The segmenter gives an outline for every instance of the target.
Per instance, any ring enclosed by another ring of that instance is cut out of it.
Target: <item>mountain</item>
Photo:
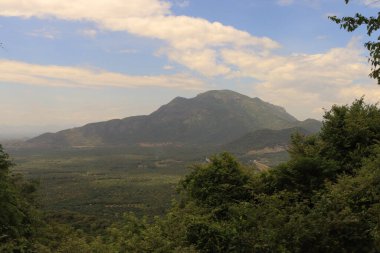
[[[299,127],[304,129],[311,133],[315,133],[319,131],[320,130],[322,126],[322,122],[314,119],[307,119],[305,120],[300,122],[294,127]]]
[[[294,128],[280,129],[282,130],[262,129],[249,133],[223,146],[224,150],[237,153],[246,153],[253,150],[261,150],[267,148],[273,148],[280,147],[284,149],[290,142],[291,135],[297,132],[301,134],[307,135],[313,133],[301,127],[292,127]]]
[[[230,142],[248,133],[261,129],[279,130],[296,126],[303,123],[288,113],[281,107],[265,102],[258,98],[253,98],[228,90],[215,90],[202,93],[191,99],[178,97],[149,115],[131,117],[90,124],[81,127],[65,130],[55,133],[46,133],[28,141],[29,145],[36,146],[56,147],[134,145],[219,145]],[[312,122],[307,123],[314,126]]]

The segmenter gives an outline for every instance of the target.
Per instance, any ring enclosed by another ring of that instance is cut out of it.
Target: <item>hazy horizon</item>
[[[158,106],[153,110],[142,114],[127,115],[117,118],[102,118],[96,119],[92,121],[86,122],[81,121],[70,124],[60,124],[62,125],[56,124],[57,125],[51,124],[40,124],[30,125],[26,124],[16,125],[8,125],[4,124],[0,125],[0,140],[9,140],[26,139],[30,138],[35,137],[41,134],[51,132],[57,132],[59,131],[82,126],[86,124],[91,123],[106,121],[114,119],[120,119],[128,117],[135,116],[148,115],[157,110],[161,106],[170,102],[172,99],[163,104]],[[264,101],[272,104],[274,104],[269,101]]]

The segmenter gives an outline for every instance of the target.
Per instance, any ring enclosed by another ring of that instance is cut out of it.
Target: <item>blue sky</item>
[[[323,117],[323,108],[328,108],[333,104],[345,104],[364,94],[369,102],[378,102],[380,95],[380,89],[373,80],[368,78],[369,68],[362,43],[367,39],[362,30],[355,33],[347,33],[327,19],[329,15],[351,15],[358,12],[374,16],[379,10],[380,4],[374,0],[357,0],[348,5],[342,0],[204,0],[91,0],[64,1],[52,0],[30,0],[26,1],[4,0],[0,2],[0,36],[5,48],[0,51],[0,95],[2,119],[0,129],[4,132],[21,132],[28,128],[28,135],[46,131],[54,131],[91,122],[142,114],[148,114],[177,96],[191,97],[201,92],[212,89],[231,89],[284,107],[299,119]]]

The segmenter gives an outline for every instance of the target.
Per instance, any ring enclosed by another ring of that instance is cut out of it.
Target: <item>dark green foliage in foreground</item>
[[[240,165],[232,156],[227,153],[223,153],[218,157],[216,156],[211,158],[211,162],[204,165],[197,165],[193,167],[193,171],[180,183],[183,192],[187,195],[190,200],[194,200],[199,205],[209,207],[216,207],[233,203],[238,203],[244,201],[248,201],[252,199],[251,190],[249,184],[250,179],[249,175],[244,173]]]
[[[338,167],[334,161],[332,161],[318,157],[302,157],[295,159],[293,159],[287,163],[279,165],[277,168],[267,173],[261,174],[262,182],[266,184],[265,193],[272,193],[287,190],[285,191],[300,192],[305,196],[313,194],[313,191],[321,189],[324,186],[325,180],[333,180],[337,175]]]
[[[34,185],[26,182],[21,177],[10,174],[10,167],[13,165],[8,156],[0,145],[0,251],[15,249],[22,251],[30,246],[29,239],[34,235],[38,221],[37,216],[37,212],[31,204],[33,200]]]
[[[375,105],[369,105],[364,103],[364,99],[355,100],[351,106],[333,106],[331,110],[325,114],[324,119],[325,119],[320,136],[324,146],[321,147],[321,155],[333,160],[337,161],[341,164],[343,172],[351,173],[362,165],[363,158],[370,156],[374,149],[375,145],[379,144],[380,138],[380,109]]]
[[[224,252],[335,252],[380,252],[380,147],[379,110],[376,106],[368,105],[361,99],[356,101],[350,106],[334,106],[331,111],[326,112],[324,124],[320,134],[308,137],[298,134],[294,135],[289,149],[291,160],[265,172],[257,173],[241,165],[231,155],[224,153],[213,157],[209,163],[192,166],[192,170],[179,184],[179,199],[163,217],[157,217],[152,220],[147,218],[137,218],[133,213],[127,214],[116,223],[108,227],[100,235],[90,235],[78,230],[51,222],[43,226],[37,238],[24,237],[26,241],[32,244],[36,252],[189,252],[213,253]]]
[[[166,216],[145,227],[139,234],[136,246],[145,242],[145,249],[128,249],[132,252],[175,252],[179,248],[184,252],[188,250],[195,250],[199,252],[378,252],[380,248],[379,224],[380,202],[380,150],[377,146],[380,130],[377,123],[380,115],[380,110],[376,106],[368,105],[361,99],[356,101],[350,106],[334,106],[331,111],[327,112],[321,134],[309,137],[294,135],[290,150],[291,160],[267,172],[252,175],[227,153],[216,156],[208,164],[195,166],[192,171],[180,184],[181,199]]]

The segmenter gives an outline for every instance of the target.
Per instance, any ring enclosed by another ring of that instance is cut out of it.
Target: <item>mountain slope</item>
[[[30,145],[63,147],[73,146],[131,145],[142,143],[166,143],[208,145],[218,145],[232,141],[247,133],[261,129],[282,129],[292,127],[301,123],[297,119],[290,115],[281,107],[265,102],[258,98],[252,98],[229,90],[209,91],[190,99],[178,97],[151,114],[146,116],[138,116],[88,124],[82,127],[61,131],[57,133],[44,134],[28,141]]]
[[[277,146],[286,147],[290,142],[291,135],[297,132],[306,135],[312,133],[301,127],[293,127],[295,128],[290,128],[278,130],[266,129],[261,129],[247,134],[223,146],[224,150],[232,152],[243,153],[247,152],[251,150],[258,150],[266,148],[273,148]]]
[[[314,119],[306,119],[306,120],[298,122],[294,127],[299,127],[304,129],[311,133],[315,133],[319,131],[320,130],[322,126],[322,122]]]

